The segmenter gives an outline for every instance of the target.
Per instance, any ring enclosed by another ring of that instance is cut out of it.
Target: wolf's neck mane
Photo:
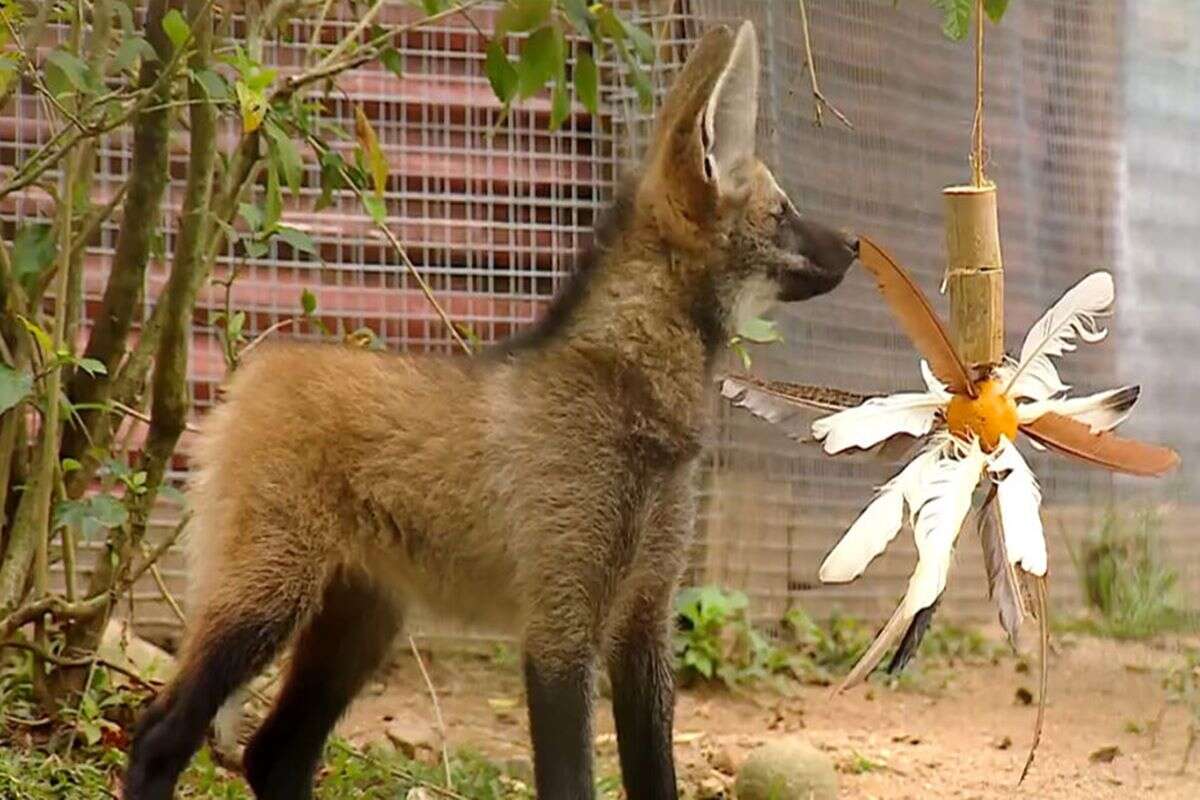
[[[606,255],[627,230],[632,221],[635,201],[636,182],[626,181],[620,185],[612,203],[600,216],[594,229],[591,243],[579,256],[577,265],[542,317],[530,327],[496,344],[493,350],[496,354],[505,356],[542,347],[560,337],[567,328],[586,297],[597,276],[602,270]]]

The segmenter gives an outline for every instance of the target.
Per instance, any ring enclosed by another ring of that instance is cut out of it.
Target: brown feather
[[[1003,537],[1003,525],[996,499],[996,487],[992,486],[978,513],[977,528],[981,542],[988,581],[989,598],[995,600],[999,614],[999,620],[1009,639],[1011,645],[1016,651],[1021,625],[1027,612],[1014,566],[1008,559]]]
[[[906,632],[912,619],[905,611],[905,603],[901,602],[892,616],[851,671],[833,691],[834,697],[856,685],[871,673],[894,643]]]
[[[1088,425],[1050,411],[1033,422],[1021,425],[1021,430],[1036,442],[1069,456],[1113,471],[1143,476],[1159,476],[1179,465],[1179,455],[1172,449],[1118,436],[1109,432],[1092,433]]]
[[[1040,679],[1038,708],[1033,737],[1028,755],[1019,780],[1018,785],[1024,781],[1033,763],[1040,742],[1044,721],[1048,680],[1049,623],[1047,609],[1047,586],[1045,577],[1030,576],[1034,586],[1037,605],[1037,615],[1040,631]]]
[[[857,406],[878,395],[862,394],[823,386],[757,379],[748,375],[729,375],[722,380],[722,392],[728,398],[734,399],[744,391],[751,388],[788,403],[813,409],[834,412]]]
[[[764,380],[740,374],[724,376],[718,380],[722,395],[735,406],[746,410],[758,418],[778,426],[792,439],[802,444],[816,444],[811,436],[812,412],[834,413],[860,405],[878,394],[864,394],[823,386]],[[904,460],[919,440],[906,434],[898,434],[871,448],[854,452],[870,454],[870,458],[894,462]]]
[[[899,323],[922,356],[927,360],[934,375],[945,384],[952,393],[976,396],[975,386],[954,347],[946,330],[925,295],[903,268],[878,246],[865,237],[860,237],[859,260],[875,277],[879,290]]]

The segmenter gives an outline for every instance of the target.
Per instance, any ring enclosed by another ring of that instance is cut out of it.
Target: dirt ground
[[[1019,789],[1016,785],[1032,733],[1036,709],[1017,698],[1021,690],[1036,692],[1036,671],[1016,657],[1002,657],[992,663],[929,668],[907,688],[869,686],[832,701],[823,687],[797,686],[784,693],[766,689],[743,695],[710,688],[680,692],[676,722],[676,751],[680,781],[692,797],[702,785],[709,793],[723,785],[752,748],[776,736],[800,735],[828,753],[840,772],[842,798],[1200,798],[1200,746],[1186,775],[1178,772],[1187,736],[1187,714],[1176,706],[1167,711],[1156,743],[1148,731],[1164,703],[1157,670],[1170,660],[1171,646],[1124,643],[1081,637],[1057,639],[1043,742],[1029,777]],[[440,700],[451,747],[469,747],[509,763],[516,774],[528,767],[528,733],[519,672],[510,659],[433,653],[426,661]],[[403,658],[353,706],[340,731],[355,742],[389,739],[433,756],[439,740],[428,692],[413,658]],[[611,714],[601,699],[597,729],[598,775],[617,775]]]

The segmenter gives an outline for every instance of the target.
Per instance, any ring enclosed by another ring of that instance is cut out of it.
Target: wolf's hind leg
[[[168,688],[157,698],[141,719],[131,749],[124,789],[125,800],[170,800],[179,775],[202,742],[211,720],[228,696],[265,667],[289,635],[292,620],[286,615],[258,615],[248,608],[245,614],[234,617],[218,614],[199,617],[197,630],[191,637],[178,672]]]
[[[320,610],[299,634],[283,688],[269,716],[247,746],[244,758],[246,777],[259,800],[304,800],[312,796],[313,777],[327,736],[339,717],[385,656],[402,620],[398,604],[374,586],[368,577],[356,572],[341,571],[333,577],[326,589]]]

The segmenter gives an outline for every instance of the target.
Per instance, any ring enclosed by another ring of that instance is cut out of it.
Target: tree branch
[[[68,395],[76,405],[98,406],[107,400],[113,375],[124,352],[134,313],[142,296],[145,272],[160,215],[161,203],[168,180],[169,138],[168,111],[158,110],[141,113],[134,124],[133,167],[111,270],[84,357],[98,360],[105,365],[108,374],[93,376],[82,370],[77,371],[68,389]],[[163,65],[170,62],[172,45],[161,25],[169,7],[168,0],[149,0],[145,25],[146,37],[159,59],[143,61],[140,80],[142,87],[157,89],[160,99],[169,99],[170,82],[160,80],[165,72]],[[64,437],[63,455],[79,460],[88,444],[85,431],[107,421],[103,412],[92,408],[81,412],[82,424],[78,429],[69,429]],[[68,489],[78,490],[78,481],[73,478]]]
[[[814,100],[815,123],[820,127],[823,123],[823,109],[828,108],[840,122],[853,131],[854,126],[845,115],[827,100],[819,87],[817,74],[812,49],[809,28],[809,24],[805,0],[798,0],[801,18],[806,61],[811,82],[811,89]]]

